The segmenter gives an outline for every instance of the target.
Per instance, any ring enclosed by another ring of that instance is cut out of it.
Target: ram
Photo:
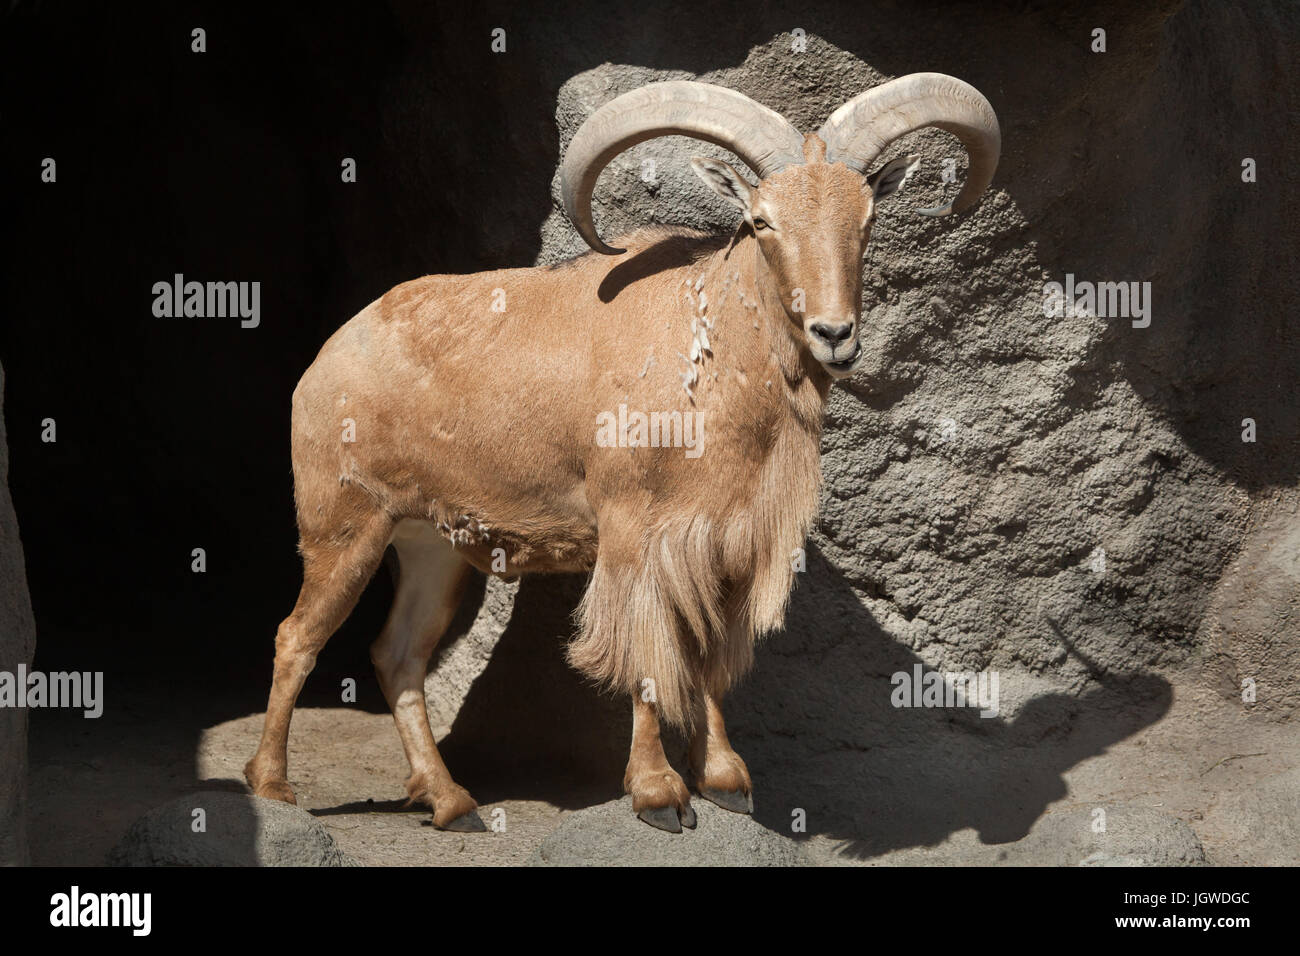
[[[427,716],[424,688],[427,663],[457,606],[470,569],[509,576],[538,572],[590,572],[567,659],[580,673],[632,699],[632,741],[624,784],[642,821],[675,832],[695,824],[690,791],[666,758],[660,739],[661,720],[686,731],[693,784],[701,796],[733,812],[752,811],[751,776],[727,739],[719,703],[751,663],[756,639],[781,626],[794,579],[794,560],[818,511],[822,415],[830,386],[855,368],[864,254],[879,200],[898,188],[917,160],[909,155],[868,172],[891,141],[928,125],[956,134],[970,156],[966,181],[951,204],[925,213],[942,216],[974,205],[993,177],[1001,144],[996,115],[981,93],[954,77],[927,73],[903,76],[861,94],[837,109],[816,134],[802,135],[780,115],[731,90],[686,80],[653,84],[622,94],[595,112],[575,134],[561,167],[563,205],[592,252],[557,266],[426,277],[398,285],[331,336],[293,393],[291,439],[303,582],[296,605],[277,631],[273,681],[263,734],[245,775],[256,795],[295,802],[287,777],[287,739],[294,703],[322,647],[353,607],[391,544],[398,566],[394,603],[371,655],[410,763],[409,795],[431,807],[437,828],[482,830],[474,799],[453,780],[439,755]],[[758,175],[757,187],[724,162],[696,157],[694,170],[743,216],[734,234],[713,236],[679,228],[636,230],[613,249],[596,234],[591,196],[602,169],[623,149],[665,134],[691,136],[729,149]],[[697,449],[645,440],[638,430],[607,441],[623,409],[694,425]]]

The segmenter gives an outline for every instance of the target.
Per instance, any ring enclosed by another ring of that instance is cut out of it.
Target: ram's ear
[[[751,208],[754,190],[731,166],[724,162],[702,157],[694,157],[691,161],[691,165],[697,175],[721,197],[746,212]]]
[[[867,184],[871,188],[874,198],[878,200],[900,189],[908,177],[919,164],[919,155],[912,154],[891,161],[867,177]]]

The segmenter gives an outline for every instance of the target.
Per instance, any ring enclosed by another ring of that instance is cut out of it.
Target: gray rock
[[[0,367],[0,670],[14,674],[20,663],[30,668],[35,648],[35,624],[26,580],[25,565],[17,521],[8,487],[8,452],[3,414],[4,372]],[[27,808],[27,709],[0,708],[0,791],[0,866],[25,865],[28,861]]]
[[[1073,866],[1201,866],[1207,861],[1199,839],[1188,823],[1152,808],[1098,805],[1099,807],[1049,814],[1042,818],[1027,838],[1008,847],[1007,862],[1020,865]],[[1104,832],[1094,829],[1102,818],[1096,813],[1104,810]]]
[[[1300,695],[1295,691],[1300,668],[1300,640],[1294,639],[1300,631],[1300,521],[1294,508],[1279,508],[1248,535],[1234,564],[1219,582],[1214,598],[1214,609],[1205,622],[1207,674],[1223,695],[1255,713],[1277,720],[1293,718],[1300,709]]]
[[[172,801],[147,813],[133,824],[110,855],[109,863],[121,866],[341,866],[350,865],[325,827],[307,812],[295,806],[250,795],[224,792],[197,792]],[[204,810],[206,832],[193,832],[196,809]]]
[[[729,812],[700,799],[691,801],[697,815],[697,828],[672,835],[641,822],[632,812],[630,797],[576,811],[544,840],[528,861],[531,866],[786,866],[809,865],[810,858],[801,845],[789,836],[768,829],[746,815]]]
[[[1218,844],[1225,849],[1211,860],[1217,865],[1273,866],[1300,866],[1300,768],[1292,768],[1271,776],[1248,789],[1227,795],[1207,813],[1205,824],[1214,828]]]

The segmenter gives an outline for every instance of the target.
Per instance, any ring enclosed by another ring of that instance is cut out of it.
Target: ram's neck
[[[739,631],[755,635],[780,627],[793,581],[792,561],[803,546],[820,502],[820,434],[829,377],[802,347],[802,332],[786,313],[753,237],[745,236],[688,271],[693,325],[704,329],[710,348],[698,358],[698,394],[692,399],[704,415],[705,456],[713,455],[712,480],[695,504],[710,509],[718,531],[719,579],[743,583],[745,597]]]
[[[744,231],[733,243],[714,253],[690,274],[699,276],[693,283],[688,280],[688,301],[694,312],[693,321],[703,328],[709,342],[713,371],[734,372],[751,389],[781,396],[801,431],[819,438],[825,402],[831,383],[830,375],[807,353],[801,328],[787,315],[778,289],[753,236]]]

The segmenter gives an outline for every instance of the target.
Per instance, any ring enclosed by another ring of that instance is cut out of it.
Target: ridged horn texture
[[[890,142],[911,132],[931,126],[956,134],[968,153],[969,165],[965,183],[953,201],[946,206],[919,210],[924,215],[941,216],[973,207],[992,180],[1000,155],[1000,131],[997,116],[986,98],[974,87],[955,77],[937,73],[915,73],[894,79],[861,94],[836,109],[818,133],[827,145],[827,163],[841,162],[864,175]]]
[[[605,245],[596,231],[591,212],[591,197],[600,173],[615,156],[638,143],[661,136],[684,135],[710,142],[733,152],[762,179],[789,165],[803,163],[802,136],[785,118],[736,91],[695,81],[670,81],[651,84],[620,95],[594,112],[578,130],[566,151],[561,173],[562,200],[568,217],[592,250],[613,256],[626,251]]]

